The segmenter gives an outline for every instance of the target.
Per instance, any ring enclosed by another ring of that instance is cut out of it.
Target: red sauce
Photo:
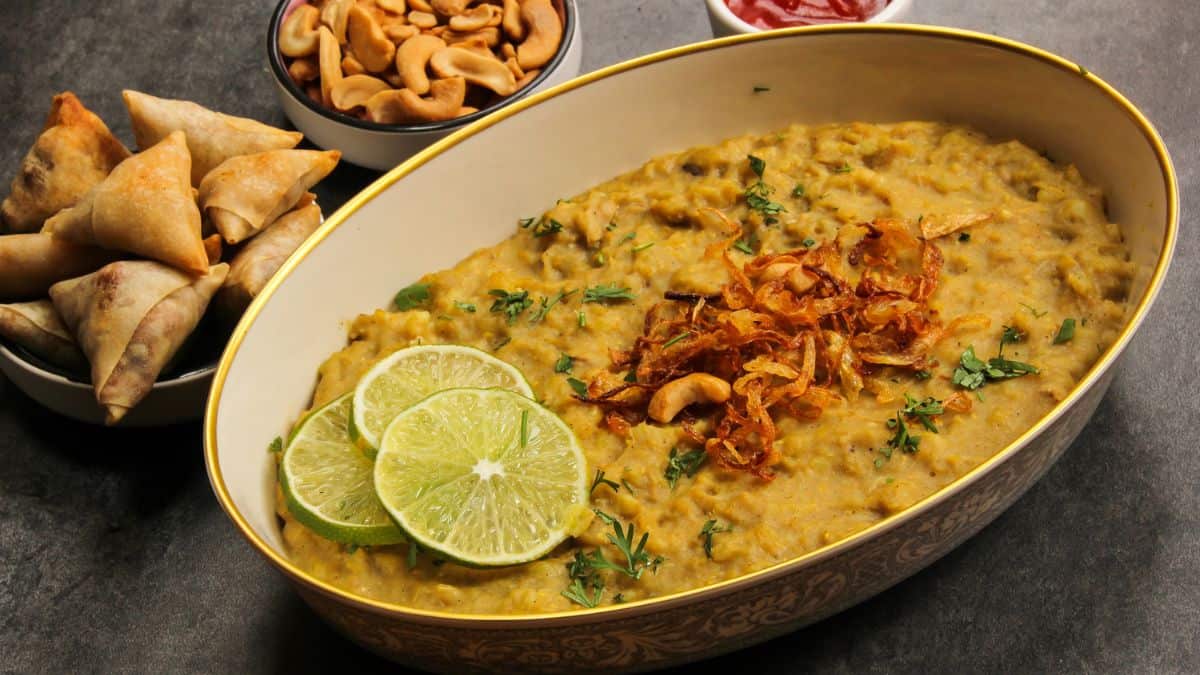
[[[864,21],[882,11],[892,0],[723,0],[732,12],[751,25],[764,29],[853,21]]]

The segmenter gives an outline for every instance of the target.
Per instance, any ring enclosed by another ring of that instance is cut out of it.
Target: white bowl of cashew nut
[[[283,0],[273,15],[268,36],[269,61],[276,80],[281,106],[294,125],[319,147],[341,150],[344,160],[375,170],[388,170],[440,138],[520,98],[576,77],[582,65],[577,0]]]

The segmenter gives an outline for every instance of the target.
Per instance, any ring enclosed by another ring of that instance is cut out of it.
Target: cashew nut
[[[727,381],[707,373],[693,373],[664,384],[652,397],[648,406],[648,416],[659,423],[671,422],[686,406],[698,403],[720,404],[726,402],[731,394],[731,386]]]
[[[395,57],[396,69],[405,87],[417,95],[423,95],[429,92],[430,84],[426,71],[426,67],[434,54],[446,48],[446,43],[438,37],[429,35],[418,35],[407,40],[397,49]]]
[[[321,88],[318,84],[311,84],[305,87],[305,92],[307,96],[317,104],[323,104],[323,100]]]
[[[405,14],[407,10],[406,4],[406,0],[375,0],[375,5],[388,12],[399,15]]]
[[[288,73],[296,83],[303,84],[319,78],[319,67],[316,61],[311,58],[299,58],[292,62],[288,68]]]
[[[390,90],[391,86],[387,82],[372,76],[359,74],[343,78],[331,91],[331,98],[334,106],[340,110],[347,111],[364,104],[374,95],[382,91]]]
[[[399,24],[397,23],[384,26],[384,34],[397,45],[419,34],[421,30],[417,27],[409,24]]]
[[[330,91],[343,78],[343,72],[341,68],[341,50],[337,39],[329,28],[322,25],[319,30],[319,66],[321,77],[321,91],[323,103],[327,106],[331,105]]]
[[[484,4],[475,7],[461,14],[452,16],[447,23],[452,30],[463,32],[472,32],[488,26],[491,22],[494,16],[499,16],[500,9],[494,5]]]
[[[347,53],[343,58],[341,62],[344,76],[349,76],[364,74],[366,71],[365,67],[352,55],[354,54]]]
[[[502,24],[504,31],[512,41],[519,42],[524,39],[525,33],[525,28],[520,15],[520,0],[503,0],[503,15]]]
[[[282,54],[293,58],[305,56],[315,53],[318,48],[319,38],[317,26],[321,13],[312,5],[304,4],[297,7],[283,22],[278,39],[279,48]]]
[[[535,69],[533,70],[527,70],[522,78],[519,78],[516,84],[517,91],[523,88],[533,81],[540,73],[540,69]]]
[[[408,3],[410,10],[415,10],[431,14],[435,11],[434,9],[428,0],[408,0]]]
[[[509,57],[504,63],[516,79],[519,80],[524,77],[525,73],[523,69],[521,69],[515,57]]]
[[[354,0],[328,0],[320,12],[320,21],[331,30],[339,45],[346,43],[346,35],[349,10],[354,4]]]
[[[437,18],[434,14],[421,11],[410,11],[407,17],[410,24],[421,29],[428,29],[437,26]]]
[[[350,10],[348,16],[348,31],[349,41],[359,62],[370,72],[381,72],[387,69],[393,59],[396,47],[386,36],[382,29],[371,14],[355,4]]]
[[[365,104],[368,119],[375,122],[387,124],[441,121],[454,118],[464,103],[466,92],[466,82],[462,77],[435,80],[430,87],[431,98],[425,99],[407,89],[382,91],[371,97]]]
[[[550,0],[523,0],[521,7],[521,18],[529,30],[526,39],[518,47],[518,63],[526,70],[541,67],[548,63],[557,51],[562,39],[563,26]]]
[[[500,30],[496,27],[486,27],[479,30],[466,33],[451,30],[447,30],[442,36],[449,45],[472,40],[480,40],[489,47],[495,47],[499,45],[500,41]]]
[[[479,108],[463,105],[459,110],[456,117],[460,117],[478,112]]]
[[[404,88],[404,84],[402,79],[398,73],[390,71],[383,74],[383,79],[389,83],[393,87],[397,89]]]
[[[462,42],[455,43],[454,47],[457,49],[462,49],[492,60],[497,60],[491,49],[479,38],[475,38]]]
[[[509,42],[505,42],[501,44],[499,49],[501,58],[506,59],[516,59],[516,48]]]
[[[487,88],[502,96],[507,96],[516,91],[516,79],[506,66],[493,58],[484,57],[470,51],[456,47],[451,47],[435,52],[430,60],[430,68],[440,77],[461,77],[469,83]]]
[[[444,16],[452,17],[463,13],[472,0],[430,0],[430,3],[436,12]]]

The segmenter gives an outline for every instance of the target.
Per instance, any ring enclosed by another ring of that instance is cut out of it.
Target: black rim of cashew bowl
[[[309,109],[331,120],[364,130],[401,134],[452,130],[480,119],[526,96],[549,77],[561,64],[573,43],[576,0],[562,0],[563,38],[555,55],[532,81],[515,93],[489,106],[470,114],[444,121],[403,125],[371,122],[327,108],[314,102],[295,82],[288,73],[278,46],[279,31],[285,12],[295,0],[281,0],[270,20],[267,39],[270,64],[275,77],[297,101]]]

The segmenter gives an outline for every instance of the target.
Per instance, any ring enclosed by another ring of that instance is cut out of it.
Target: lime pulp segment
[[[544,556],[573,532],[587,508],[587,463],[573,432],[558,416],[532,400],[506,390],[459,388],[436,393],[400,413],[384,432],[375,467],[375,487],[383,505],[410,538],[450,558],[470,565],[495,566],[526,562]]]

